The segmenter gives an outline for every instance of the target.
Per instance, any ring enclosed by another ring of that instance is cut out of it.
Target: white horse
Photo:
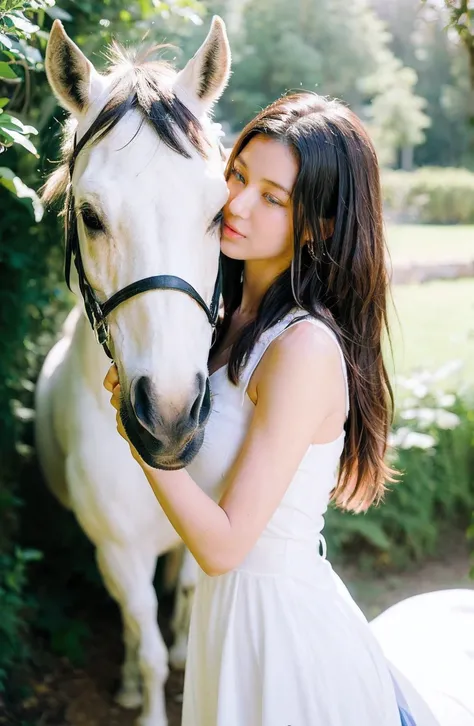
[[[118,367],[123,394],[122,411],[130,438],[147,462],[168,469],[185,466],[199,450],[210,407],[207,362],[211,341],[210,308],[216,283],[220,245],[218,215],[227,197],[220,146],[209,112],[227,84],[230,72],[230,53],[224,23],[215,16],[206,41],[179,74],[164,64],[121,56],[105,76],[98,73],[56,20],[51,31],[46,58],[47,77],[56,97],[72,116],[64,148],[64,163],[47,184],[45,196],[48,200],[68,189],[71,212],[68,244],[78,269],[73,286],[81,280],[100,307],[116,293],[155,275],[175,276],[136,291],[97,321],[97,307],[94,320]],[[110,364],[81,310],[82,303],[69,314],[62,337],[45,360],[36,388],[36,441],[39,460],[49,486],[64,506],[70,508],[96,548],[97,560],[105,585],[121,609],[125,654],[118,700],[124,707],[136,707],[143,701],[140,726],[166,726],[164,686],[168,673],[168,654],[157,624],[157,600],[152,581],[158,555],[182,546],[180,539],[159,506],[145,478],[116,429],[115,416],[102,382]],[[193,587],[196,565],[190,555],[181,571],[181,586]],[[180,602],[176,619],[186,627],[187,617]],[[179,649],[185,644],[185,633],[180,633]]]

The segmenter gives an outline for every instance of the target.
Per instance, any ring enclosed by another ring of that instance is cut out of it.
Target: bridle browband
[[[108,357],[114,360],[109,348],[110,334],[107,318],[119,305],[136,296],[151,290],[173,290],[185,293],[195,301],[204,311],[212,328],[216,327],[219,309],[219,304],[222,288],[222,274],[220,261],[219,269],[211,302],[209,307],[194,287],[181,278],[173,275],[161,275],[151,276],[130,284],[114,294],[109,299],[103,303],[99,301],[87,279],[83,265],[80,249],[77,226],[77,222],[72,189],[72,177],[76,161],[80,152],[92,137],[95,131],[95,124],[92,125],[78,143],[75,142],[69,165],[69,182],[66,201],[65,256],[65,276],[68,287],[71,291],[70,278],[72,261],[74,261],[78,276],[80,289],[83,299],[87,316],[98,341],[102,346]],[[221,156],[223,150],[221,145]]]

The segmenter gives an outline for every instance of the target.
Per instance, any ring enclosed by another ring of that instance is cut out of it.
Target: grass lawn
[[[393,296],[398,318],[392,309],[390,315],[396,374],[405,374],[417,368],[435,369],[454,359],[461,359],[464,363],[462,378],[474,385],[474,279],[469,278],[455,281],[436,281],[420,285],[401,285],[393,287]]]
[[[457,225],[453,226],[423,225],[386,225],[387,240],[391,255],[393,265],[414,262],[470,261],[474,259],[474,225],[468,226]]]

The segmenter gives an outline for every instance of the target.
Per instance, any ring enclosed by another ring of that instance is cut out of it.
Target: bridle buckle
[[[94,322],[93,328],[97,342],[103,346],[108,345],[109,341],[110,335],[109,327],[105,319],[99,319]]]

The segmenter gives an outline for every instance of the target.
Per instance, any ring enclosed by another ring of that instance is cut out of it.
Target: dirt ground
[[[74,667],[65,659],[46,654],[32,671],[29,691],[12,711],[0,703],[0,724],[19,726],[133,726],[139,711],[126,711],[114,704],[113,695],[118,685],[121,650],[119,619],[114,605],[110,603],[105,608],[102,603],[97,610],[93,605],[84,615],[93,625],[94,636],[88,647],[84,667]],[[374,578],[360,575],[355,568],[336,568],[369,619],[396,602],[413,595],[437,589],[463,587],[474,588],[474,581],[468,579],[470,565],[467,545],[461,535],[456,535],[440,556],[409,572]],[[180,726],[183,675],[172,671],[166,688],[169,720],[169,726]],[[168,619],[170,604],[164,604],[160,620],[165,638],[169,638]]]

